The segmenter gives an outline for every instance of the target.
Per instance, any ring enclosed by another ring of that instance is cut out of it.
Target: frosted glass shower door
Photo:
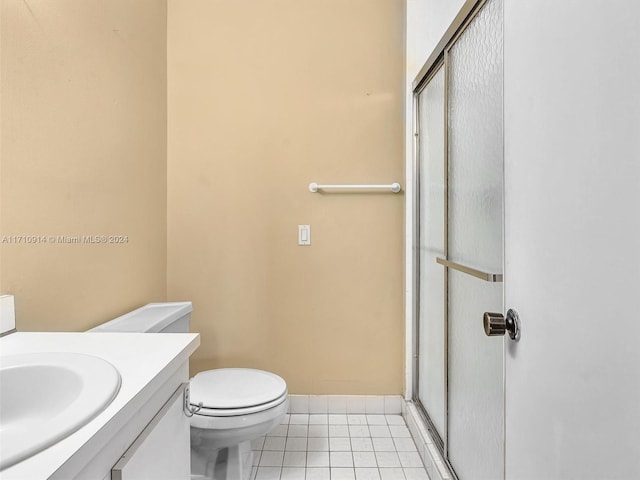
[[[448,51],[448,239],[447,260],[488,273],[503,274],[503,149],[502,110],[502,0],[489,0]],[[449,267],[448,272],[448,408],[449,412],[448,459],[461,480],[495,480],[504,478],[504,414],[503,337],[486,337],[482,324],[483,312],[503,312],[503,284],[487,281]]]
[[[416,111],[417,236],[416,369],[414,399],[422,412],[434,441],[459,480],[504,480],[504,338],[486,335],[483,326],[483,313],[504,313],[503,288],[503,177],[503,99],[502,0],[479,1],[461,19],[441,50],[434,52],[414,88]]]
[[[445,255],[444,239],[445,219],[445,177],[444,173],[445,157],[445,83],[444,68],[441,66],[417,97],[420,130],[419,139],[419,207],[420,216],[419,229],[419,292],[418,323],[418,380],[417,384],[418,398],[440,440],[445,439],[446,423],[445,297],[444,269],[436,262],[437,258]]]

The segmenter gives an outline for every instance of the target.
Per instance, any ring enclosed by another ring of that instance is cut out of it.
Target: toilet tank
[[[192,310],[192,302],[167,302],[165,303],[151,303],[102,324],[88,331],[91,332],[134,332],[155,333],[159,332],[166,333],[189,333],[190,314]]]

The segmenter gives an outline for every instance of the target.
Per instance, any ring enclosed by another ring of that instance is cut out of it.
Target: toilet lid
[[[268,403],[283,396],[287,390],[285,381],[279,376],[269,372],[254,369],[234,368],[218,369],[201,372],[190,380],[190,404],[197,405],[202,401],[203,407],[211,409],[238,409],[260,405]]]

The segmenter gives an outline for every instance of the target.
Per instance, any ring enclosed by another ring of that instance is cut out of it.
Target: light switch
[[[308,245],[311,245],[311,236],[310,225],[299,225],[298,228],[299,228],[298,235],[298,245],[302,245],[304,246]]]

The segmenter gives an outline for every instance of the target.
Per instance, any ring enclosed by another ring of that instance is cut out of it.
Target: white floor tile
[[[335,452],[331,451],[330,454],[330,465],[333,469],[333,467],[353,467],[353,458],[351,452]]]
[[[281,471],[281,467],[260,467],[257,469],[256,480],[280,480]]]
[[[381,468],[379,469],[381,480],[405,480],[405,476],[402,468]]]
[[[400,467],[401,465],[398,455],[398,453],[394,452],[376,452],[375,454],[377,462],[379,467]]]
[[[368,427],[371,435],[371,437],[391,437],[391,433],[389,427],[385,425],[384,426],[380,425],[372,425]]]
[[[355,472],[356,480],[380,480],[380,476],[378,468],[355,468]]]
[[[328,423],[331,425],[346,425],[347,423],[347,415],[345,414],[329,414],[328,417]]]
[[[378,465],[376,459],[376,455],[372,452],[353,452],[353,461],[355,467],[377,467]]]
[[[285,421],[266,436],[252,441],[253,466],[250,480],[430,480],[403,417],[399,415],[378,413],[379,399],[388,397],[348,397],[337,396],[338,407],[332,411],[329,407],[331,397],[327,397],[327,410],[338,413],[323,413],[323,398],[308,397],[308,402],[317,401],[315,409],[322,413],[304,413],[298,408],[286,417]],[[373,412],[354,411],[356,404],[368,401]],[[351,411],[339,409],[340,401],[346,402],[350,398]],[[304,396],[299,396],[298,404],[305,401]]]
[[[307,451],[329,451],[329,439],[326,437],[308,437]]]
[[[409,467],[423,467],[422,460],[417,452],[398,452],[398,454],[402,467],[406,468]]]
[[[329,451],[351,451],[351,443],[349,437],[335,437],[329,439]]]
[[[359,437],[351,438],[351,445],[353,451],[363,451],[370,452],[374,450],[372,440],[371,438]]]
[[[370,437],[371,435],[369,429],[369,427],[365,425],[349,425],[349,433],[351,437]]]
[[[373,447],[375,451],[396,451],[395,444],[391,438],[372,438]]]
[[[285,450],[290,451],[307,451],[307,437],[288,437],[285,446]]]
[[[263,451],[261,457],[259,464],[260,467],[278,467],[282,466],[283,462],[284,452],[282,451]]]
[[[306,468],[306,480],[331,480],[330,475],[330,468]]]
[[[283,467],[282,470],[280,480],[305,480],[306,473],[306,469],[303,467]]]
[[[367,422],[370,426],[373,425],[387,425],[387,420],[385,416],[386,415],[366,415]]]
[[[329,425],[329,436],[332,437],[349,437],[349,427],[346,425]]]
[[[365,425],[367,424],[367,420],[366,415],[362,414],[348,414],[347,417],[347,421],[349,425]]]
[[[397,451],[417,451],[417,447],[412,438],[397,437],[393,439]]]
[[[390,426],[389,429],[393,437],[404,437],[408,438],[412,436],[411,435],[407,427],[398,425],[399,426]]]
[[[283,466],[300,467],[306,467],[306,462],[307,452],[301,451],[286,451],[284,455]]]
[[[328,415],[326,414],[310,414],[309,419],[309,425],[321,425],[328,424]]]
[[[387,422],[388,425],[399,425],[406,426],[405,422],[402,416],[400,415],[385,415]]]
[[[308,437],[329,437],[329,426],[325,424],[310,424],[308,430]]]
[[[424,468],[406,468],[403,469],[405,476],[406,480],[430,480]]]
[[[329,467],[330,463],[329,452],[321,452],[307,452],[307,468],[324,467]]]
[[[303,425],[299,424],[290,424],[289,427],[288,432],[288,436],[289,438],[294,437],[304,437],[308,436],[308,425],[306,424]]]
[[[307,425],[309,422],[309,414],[291,414],[290,417],[289,424],[292,425]]]
[[[355,473],[353,468],[331,468],[331,480],[355,480]]]

